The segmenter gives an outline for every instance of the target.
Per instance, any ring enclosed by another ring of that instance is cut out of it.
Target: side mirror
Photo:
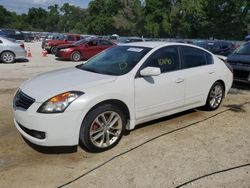
[[[86,47],[89,47],[89,45],[87,44],[83,45]]]
[[[151,76],[158,76],[162,73],[161,72],[160,68],[156,67],[147,67],[145,68],[140,71],[140,75],[144,77]]]
[[[67,42],[67,39],[64,39],[64,42]]]

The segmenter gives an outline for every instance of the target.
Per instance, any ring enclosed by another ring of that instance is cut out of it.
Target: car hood
[[[235,54],[236,53],[232,54],[227,57],[227,61],[230,62],[238,62],[249,63],[250,65],[250,55],[245,55]]]
[[[66,68],[68,69],[63,69],[42,74],[39,75],[23,83],[20,88],[23,92],[36,100],[36,102],[43,102],[54,96],[64,92],[71,91],[80,91],[85,92],[87,88],[93,87],[114,81],[118,77],[107,75],[94,73],[75,68]]]

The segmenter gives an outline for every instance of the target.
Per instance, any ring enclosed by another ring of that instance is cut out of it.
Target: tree
[[[115,29],[113,25],[113,15],[114,17],[117,13],[119,8],[120,3],[119,0],[95,0],[90,2],[88,10],[88,20],[87,18],[88,26],[88,32],[90,33],[102,35],[109,34],[116,30]]]
[[[142,25],[143,19],[143,11],[140,0],[120,0],[119,9],[117,13],[114,17],[114,20],[113,25],[116,29],[116,30],[119,34],[128,35],[142,35],[143,31]]]
[[[56,3],[55,5],[51,6],[48,7],[49,11],[48,13],[47,24],[47,28],[46,26],[47,31],[53,32],[57,32],[61,31],[59,27],[60,15],[59,7]]]
[[[145,35],[153,37],[165,37],[170,35],[171,27],[168,14],[169,15],[171,7],[171,1],[169,0],[145,0],[145,5],[144,9],[145,13],[144,28],[146,33],[145,34]]]
[[[48,13],[45,9],[41,8],[33,8],[29,9],[29,10],[27,15],[23,14],[23,17],[22,17],[25,22],[30,24],[32,28],[34,28],[36,30],[40,30],[40,31],[47,27],[47,23]]]
[[[206,12],[208,18],[209,18],[208,22],[209,22],[207,29],[207,33],[213,34],[214,37],[222,39],[242,39],[245,34],[246,36],[247,32],[247,16],[249,13],[250,8],[249,5],[249,1],[247,0],[210,0],[212,1],[207,1]]]
[[[175,5],[171,7],[170,18],[171,26],[171,32],[172,36],[176,36],[184,38],[196,38],[202,35],[202,28],[207,24],[206,19],[206,14],[204,8],[206,4],[207,3],[203,0],[183,0],[175,2]]]
[[[65,3],[60,9],[62,16],[61,15],[59,26],[60,24],[60,29],[66,32],[74,31],[74,32],[78,33],[86,31],[86,30],[83,26],[85,23],[86,16],[86,12],[85,10],[75,6],[68,4],[70,3]]]

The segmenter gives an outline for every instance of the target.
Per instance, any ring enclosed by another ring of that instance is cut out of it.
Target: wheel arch
[[[0,55],[0,56],[5,52],[9,52],[13,53],[16,58],[16,55],[13,51],[9,50],[5,50],[1,52]]]
[[[50,49],[50,52],[53,53],[52,50],[53,48],[57,48],[59,46],[57,45],[52,45]]]
[[[83,56],[83,53],[79,50],[73,50],[70,55],[71,58],[73,54],[73,53],[78,52],[80,55],[82,60]]]
[[[2,57],[3,53],[8,52],[13,54],[14,56],[13,62],[10,63],[14,63],[16,60],[16,55],[13,51],[9,50],[5,50],[1,52],[0,55],[0,62],[1,62],[5,63]]]
[[[223,80],[219,79],[220,80],[215,81],[213,84],[217,82],[221,83],[223,87],[224,91],[223,97],[225,97],[226,87],[225,82]]]
[[[125,117],[127,122],[126,123],[130,120],[130,112],[128,106],[122,101],[118,99],[109,99],[102,101],[96,104],[92,107],[91,108],[87,113],[84,119],[88,116],[89,113],[97,107],[102,106],[108,104],[109,104],[113,105],[117,107],[124,112]]]

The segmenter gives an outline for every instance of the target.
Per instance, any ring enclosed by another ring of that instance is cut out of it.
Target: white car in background
[[[13,101],[14,115],[14,123],[21,134],[32,143],[44,146],[71,146],[83,143],[89,151],[98,152],[110,149],[118,143],[126,129],[131,130],[138,124],[179,112],[202,106],[209,110],[217,109],[232,85],[233,75],[224,62],[209,52],[201,48],[187,44],[155,42],[141,42],[119,45],[111,48],[90,59],[86,64],[82,64],[72,68],[45,73],[23,83],[16,93]]]
[[[23,43],[15,42],[17,41],[12,41],[4,37],[0,37],[0,61],[4,63],[14,63],[16,59],[22,59],[26,58],[26,53],[25,48]]]

